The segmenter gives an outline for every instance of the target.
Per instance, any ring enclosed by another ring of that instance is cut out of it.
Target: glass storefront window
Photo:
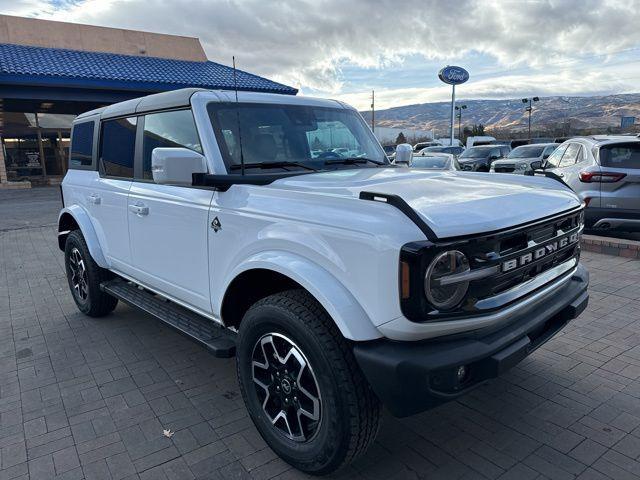
[[[4,149],[6,171],[8,180],[15,181],[43,176],[43,172],[41,156],[44,155],[44,163],[47,176],[60,176],[64,174],[68,155],[70,128],[74,115],[39,113],[36,120],[36,115],[32,113],[3,112],[4,124],[2,130],[2,142]],[[41,147],[38,141],[38,129],[42,140]]]

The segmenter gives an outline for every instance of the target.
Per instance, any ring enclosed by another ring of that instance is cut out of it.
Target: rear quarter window
[[[69,168],[74,169],[92,168],[94,166],[93,159],[93,143],[94,137],[95,121],[89,121],[74,124],[72,133],[71,142],[69,162]]]
[[[600,148],[599,156],[601,166],[605,167],[631,169],[640,169],[640,143],[635,144],[622,144],[606,145]]]

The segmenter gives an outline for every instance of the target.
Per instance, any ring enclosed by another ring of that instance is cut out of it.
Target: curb
[[[27,181],[22,181],[18,182],[0,182],[0,190],[5,189],[30,189],[32,186],[31,182]]]
[[[634,259],[640,259],[640,241],[622,239],[592,235],[583,235],[582,237],[581,246],[583,250],[610,255]]]

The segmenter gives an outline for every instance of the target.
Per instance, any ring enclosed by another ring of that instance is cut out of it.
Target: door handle
[[[148,215],[149,211],[148,207],[142,204],[134,204],[128,206],[129,211],[136,214],[136,215],[141,216]]]
[[[102,198],[95,194],[92,194],[88,196],[87,199],[89,202],[89,203],[97,205],[100,204]]]

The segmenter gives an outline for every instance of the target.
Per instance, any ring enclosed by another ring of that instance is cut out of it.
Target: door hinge
[[[218,218],[219,217],[215,217],[211,223],[211,227],[213,228],[214,232],[218,232],[222,227],[221,223]]]

